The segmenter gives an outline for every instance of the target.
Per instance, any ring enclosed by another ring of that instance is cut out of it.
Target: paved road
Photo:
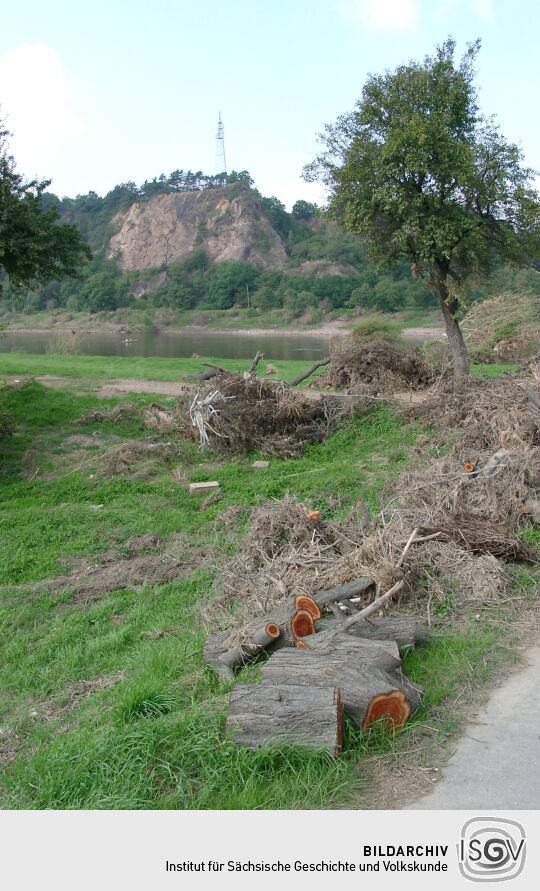
[[[540,646],[529,651],[526,668],[515,674],[492,694],[485,708],[478,715],[475,721],[467,727],[455,753],[442,773],[443,777],[433,791],[410,806],[411,809],[540,809]]]

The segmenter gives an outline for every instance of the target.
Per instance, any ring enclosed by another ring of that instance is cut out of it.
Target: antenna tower
[[[225,152],[224,133],[224,126],[221,119],[221,114],[219,111],[216,139],[216,173],[227,173]]]

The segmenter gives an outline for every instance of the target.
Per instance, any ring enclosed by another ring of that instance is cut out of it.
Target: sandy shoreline
[[[228,335],[252,337],[280,336],[285,337],[310,337],[332,339],[338,336],[347,334],[350,329],[342,323],[329,323],[315,328],[216,328],[201,326],[170,327],[159,329],[157,333],[177,335],[191,335],[198,334],[223,336]],[[112,327],[100,326],[78,329],[72,329],[68,323],[64,326],[56,326],[48,328],[11,327],[4,333],[8,336],[12,334],[42,334],[69,333],[73,330],[75,335],[84,335],[97,334],[123,337],[126,332]],[[427,338],[444,336],[444,329],[440,327],[414,327],[403,329],[401,333],[402,337]]]

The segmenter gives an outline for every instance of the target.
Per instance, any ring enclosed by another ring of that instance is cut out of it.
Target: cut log
[[[268,612],[253,619],[244,625],[242,630],[247,639],[252,639],[269,624],[277,624],[282,634],[270,645],[270,649],[286,646],[295,646],[297,640],[304,635],[294,634],[291,628],[291,620],[296,612],[308,613],[308,618],[304,615],[295,622],[297,628],[305,629],[305,633],[310,635],[315,632],[313,617],[308,610],[295,610],[295,604],[289,601],[281,604]],[[375,583],[369,577],[361,577],[346,584],[330,589],[326,589],[315,594],[310,598],[319,608],[329,603],[375,590]],[[220,677],[229,681],[233,679],[232,671],[224,674],[225,667],[222,662],[216,665],[215,645],[219,646],[217,656],[221,656],[227,649],[222,642],[230,635],[230,631],[217,635],[217,642],[213,640],[216,636],[210,637],[205,646],[205,661],[215,669]],[[211,658],[206,658],[207,649]]]
[[[364,619],[347,630],[347,635],[373,640],[385,640],[396,641],[400,650],[416,645],[425,644],[430,638],[431,633],[429,628],[418,623],[414,617],[406,616]],[[332,617],[324,617],[316,622],[317,632],[323,632],[329,630],[335,630],[338,626],[337,620]],[[344,620],[339,620],[340,624]]]
[[[310,597],[306,595],[300,595],[295,598],[295,608],[298,610],[307,610],[312,616],[315,621],[321,618],[321,612],[317,603]]]
[[[276,623],[268,623],[265,627],[258,630],[246,644],[229,649],[218,657],[220,663],[232,670],[250,661],[264,649],[265,649],[275,642],[281,636],[281,629]]]
[[[376,666],[384,670],[394,670],[400,667],[401,661],[397,642],[389,640],[370,640],[346,634],[335,636],[330,631],[318,633],[302,639],[305,649],[323,654],[339,655],[340,658],[348,659],[355,665],[363,664]]]
[[[339,689],[333,687],[281,684],[262,684],[258,685],[237,685],[230,695],[228,716],[225,727],[237,744],[253,748],[288,744],[318,750],[326,750],[337,756],[342,751],[343,729],[343,711]]]
[[[342,585],[320,591],[311,595],[320,608],[333,602],[337,602],[361,595],[369,595],[375,592],[376,588],[376,584],[372,578],[364,576]]]
[[[228,649],[226,642],[230,635],[230,630],[228,631],[217,632],[209,636],[205,642],[203,650],[203,656],[205,663],[209,665],[214,671],[220,680],[228,683],[234,681],[234,673],[232,669],[221,662],[220,658]]]
[[[314,634],[315,628],[312,613],[304,609],[298,609],[292,617],[290,623],[291,637],[295,640]]]
[[[395,727],[400,727],[406,722],[411,712],[411,708],[406,696],[401,690],[396,690],[391,693],[375,696],[370,703],[362,726],[364,730],[368,728],[374,723],[379,722],[384,725],[386,729],[391,730]]]
[[[304,372],[300,374],[296,377],[290,382],[290,386],[292,387],[296,386],[312,375],[318,368],[323,367],[329,364],[331,360],[330,358],[325,358],[327,359],[319,360],[314,363]]]
[[[409,700],[408,692],[396,672],[390,673],[372,664],[361,663],[355,664],[349,655],[342,655],[338,652],[321,652],[298,649],[282,649],[271,656],[262,668],[263,688],[268,684],[275,685],[301,685],[340,688],[342,696],[344,709],[358,726],[362,726],[372,700],[375,696],[387,695],[400,689],[405,698]],[[419,701],[419,695],[417,691],[414,696],[414,703],[410,701],[411,711]],[[388,658],[388,654],[382,654],[381,658]]]

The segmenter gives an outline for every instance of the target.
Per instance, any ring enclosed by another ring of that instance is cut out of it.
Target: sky
[[[457,40],[459,54],[477,37],[482,40],[477,79],[481,111],[496,116],[505,137],[521,145],[527,166],[540,170],[540,128],[536,97],[540,74],[538,43],[540,7],[538,0],[261,0],[128,0],[95,0],[91,5],[62,0],[20,0],[3,8],[0,35],[0,114],[11,133],[10,148],[24,176],[52,178],[52,192],[72,196],[93,190],[103,195],[119,182],[142,181],[179,168],[216,173],[216,127],[219,110],[223,118],[228,169],[249,170],[262,194],[276,196],[289,207],[299,198],[324,202],[321,186],[302,181],[302,168],[318,154],[317,134],[342,113],[352,110],[368,74],[381,72],[413,59],[421,59],[451,35]]]

